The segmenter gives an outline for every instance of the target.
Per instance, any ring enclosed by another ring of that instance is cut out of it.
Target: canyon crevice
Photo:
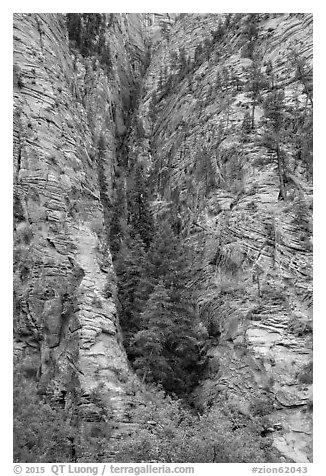
[[[127,430],[132,384],[139,382],[126,355],[120,324],[116,277],[109,240],[114,204],[123,182],[119,169],[120,163],[140,162],[152,177],[154,196],[151,205],[155,218],[164,215],[172,204],[180,220],[180,236],[194,251],[192,282],[197,309],[205,339],[205,357],[210,357],[191,399],[192,405],[201,413],[226,400],[243,415],[261,415],[282,462],[312,462],[312,187],[311,164],[301,158],[307,149],[274,131],[272,139],[266,139],[263,101],[270,91],[282,91],[282,100],[298,124],[312,112],[312,93],[307,84],[312,66],[312,14],[257,14],[254,34],[247,29],[247,14],[229,14],[229,25],[223,33],[217,27],[228,15],[200,14],[106,14],[105,44],[111,57],[108,70],[95,55],[83,55],[70,43],[64,14],[14,14],[14,359],[37,369],[39,391],[54,383],[62,397],[79,387],[85,402],[85,421],[95,421],[97,409],[86,401],[95,389],[113,411],[117,436]],[[254,128],[243,125],[248,117]]]

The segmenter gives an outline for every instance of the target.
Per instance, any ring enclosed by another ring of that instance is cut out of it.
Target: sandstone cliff
[[[192,286],[207,339],[205,353],[211,357],[192,400],[199,410],[215,406],[223,398],[245,415],[259,415],[265,418],[267,431],[285,461],[311,462],[312,256],[312,188],[310,168],[298,155],[292,141],[285,144],[286,169],[284,177],[275,161],[275,154],[261,142],[265,128],[263,102],[271,90],[283,90],[286,107],[307,114],[312,110],[312,95],[298,72],[298,61],[305,68],[312,66],[312,16],[308,14],[262,14],[255,17],[252,31],[248,15],[171,15],[116,14],[107,19],[107,38],[112,64],[109,75],[93,57],[83,57],[69,46],[64,17],[54,14],[15,14],[14,19],[14,290],[15,355],[37,368],[41,387],[55,381],[61,394],[81,386],[86,401],[91,391],[97,388],[120,422],[124,417],[127,382],[133,378],[122,342],[117,310],[116,281],[108,241],[112,202],[121,181],[116,175],[118,164],[132,158],[145,164],[153,179],[156,197],[152,205],[156,215],[173,202],[182,223],[182,236],[196,251]],[[255,67],[265,78],[257,96],[253,98],[252,76]],[[91,405],[85,405],[85,418],[94,418]],[[255,127],[245,131],[246,112]],[[219,29],[222,21],[230,24],[223,30]],[[287,196],[279,198],[282,186]]]
[[[248,71],[255,61],[242,51],[249,45],[243,38],[247,16],[230,15],[233,25],[214,43],[214,37],[220,16],[191,14],[176,21],[167,40],[155,47],[152,60],[144,81],[145,94],[139,109],[150,143],[143,141],[158,179],[157,206],[164,207],[168,201],[177,201],[186,237],[197,249],[195,289],[200,312],[209,332],[211,341],[209,354],[214,359],[209,379],[204,380],[194,395],[198,405],[215,405],[224,395],[244,413],[257,411],[267,416],[274,444],[285,456],[298,462],[309,461],[311,457],[311,419],[310,415],[311,391],[311,347],[312,265],[311,232],[312,189],[311,176],[307,173],[288,142],[288,172],[287,199],[279,201],[279,175],[267,149],[258,142],[263,133],[261,102],[268,92],[268,87],[262,87],[262,99],[255,109],[255,129],[244,142],[242,137],[245,112],[252,109]],[[284,90],[286,105],[294,104],[296,110],[313,107],[301,81],[295,74],[294,54],[312,67],[312,16],[300,14],[277,15],[265,14],[257,17],[258,36],[254,43],[254,57],[262,73],[271,65],[273,86]],[[209,162],[209,173],[214,175],[211,188],[208,174],[199,170],[205,160]],[[198,45],[211,50],[197,59]],[[225,67],[230,75],[222,80]],[[191,71],[182,75],[182,67]],[[175,83],[170,89],[171,78]]]
[[[81,385],[85,395],[98,387],[121,418],[120,397],[124,393],[123,384],[129,377],[130,372],[125,352],[122,346],[115,300],[115,277],[107,241],[107,227],[106,218],[113,190],[114,173],[121,136],[125,133],[128,121],[128,108],[139,79],[145,50],[142,18],[136,15],[117,15],[107,34],[112,58],[112,69],[108,78],[97,62],[70,51],[64,20],[59,14],[15,14],[14,20],[14,203],[15,255],[14,259],[15,349],[17,356],[23,355],[37,366],[41,384],[47,385],[50,380],[57,381],[61,392],[65,392],[75,385]],[[100,136],[105,136],[105,142],[99,147]]]

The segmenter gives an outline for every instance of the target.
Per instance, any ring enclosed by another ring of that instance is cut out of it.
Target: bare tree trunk
[[[284,162],[281,156],[281,152],[278,144],[276,150],[277,157],[278,171],[280,187],[280,194],[283,200],[287,199],[286,198],[286,191],[284,181]]]
[[[229,126],[230,110],[230,102],[228,92],[227,93],[227,115],[226,130],[228,130]]]
[[[143,385],[145,381],[148,373],[149,367],[148,369],[147,367],[145,371],[141,382],[142,382]]]
[[[253,131],[254,128],[254,120],[255,110],[256,104],[254,100],[252,110],[252,120],[251,127]]]
[[[217,447],[215,444],[213,447],[213,458],[212,462],[215,463],[217,462],[217,455],[218,457]]]
[[[261,293],[260,282],[258,271],[257,273],[257,283],[258,293],[258,297],[261,297]]]
[[[142,378],[142,383],[143,385],[145,381],[149,370],[150,370],[150,368],[148,365],[147,367]],[[149,361],[151,359],[153,354],[153,350],[152,350],[149,357]]]

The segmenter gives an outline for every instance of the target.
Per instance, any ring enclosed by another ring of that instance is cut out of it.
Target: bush
[[[259,416],[262,417],[271,413],[274,409],[272,401],[268,399],[259,399],[257,398],[251,403],[250,408],[251,414],[255,416]]]
[[[23,227],[19,228],[19,230],[16,230],[16,234],[15,237],[17,241],[21,244],[26,246],[30,245],[34,235],[33,231],[32,226],[26,223]]]
[[[184,407],[181,401],[164,395],[164,393],[154,389],[155,397],[143,404],[136,407],[132,413],[132,421],[137,424],[136,429],[127,437],[119,442],[119,446],[115,448],[116,462],[146,462],[181,463],[185,462],[202,463],[245,462],[260,462],[269,460],[267,439],[262,440],[260,436],[261,426],[234,411],[225,403],[200,416],[196,413]]]
[[[240,414],[227,402],[221,402],[208,413],[200,415],[180,400],[167,395],[157,386],[146,387],[138,383],[126,393],[133,394],[127,417],[130,423],[129,434],[123,428],[119,439],[113,436],[114,423],[112,419],[112,408],[110,414],[97,389],[89,395],[77,399],[78,391],[74,389],[75,405],[68,404],[58,398],[60,390],[55,388],[55,382],[40,396],[37,392],[35,378],[29,380],[19,369],[14,376],[14,461],[28,463],[105,461],[114,455],[114,462],[160,462],[175,463],[192,462],[196,463],[243,462],[267,462],[272,460],[267,438],[262,439],[260,435],[262,425],[259,419],[249,418]],[[85,399],[99,410],[98,415],[106,415],[102,420],[89,422],[82,420],[78,409]]]
[[[27,463],[52,462],[60,462],[71,461],[69,437],[73,437],[72,429],[68,423],[67,415],[59,405],[52,405],[39,397],[36,390],[35,380],[25,378],[26,372],[22,373],[19,371],[14,374],[14,394],[13,398],[14,418],[13,424],[14,438],[14,461]]]
[[[14,443],[14,462],[27,463],[42,463],[88,461],[101,461],[109,447],[109,442],[112,431],[111,412],[103,402],[96,388],[88,397],[86,411],[89,410],[101,420],[89,422],[83,419],[83,400],[76,389],[72,390],[74,395],[61,391],[54,380],[45,388],[37,390],[37,381],[29,363],[29,367],[21,364],[14,374],[14,392],[13,399],[14,419],[13,423]]]
[[[310,362],[304,366],[298,374],[297,377],[299,382],[303,384],[312,384],[313,382],[313,364],[314,363]]]

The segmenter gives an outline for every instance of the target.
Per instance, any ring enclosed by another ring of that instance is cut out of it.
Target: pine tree
[[[287,131],[285,127],[285,123],[286,111],[284,99],[284,90],[277,90],[268,95],[263,104],[265,123],[265,132],[262,138],[263,145],[269,150],[276,155],[277,169],[279,178],[280,190],[280,196],[284,201],[286,198],[285,178],[286,176],[285,153],[283,149],[283,144],[287,141],[288,137]]]
[[[183,47],[179,49],[179,71],[178,75],[180,80],[184,78],[187,74],[189,71],[188,62],[185,50],[185,48]]]
[[[247,38],[250,42],[255,40],[258,36],[258,22],[259,18],[258,14],[249,14],[247,18],[246,19],[244,26],[244,33]]]
[[[246,40],[246,42],[242,50],[242,57],[253,58],[254,52],[255,43],[258,37],[258,14],[249,14],[245,20],[244,25],[243,33]]]
[[[300,164],[306,168],[307,175],[307,179],[311,178],[312,173],[313,151],[313,113],[312,109],[302,105],[298,98],[295,98],[293,105],[287,107],[287,114],[285,126],[287,130],[288,141],[288,145],[291,145],[293,151],[294,161],[294,168]]]
[[[252,117],[249,112],[250,111],[246,111],[243,118],[241,134],[242,140],[244,142],[248,142],[249,138],[248,137],[249,135],[252,131]]]
[[[203,57],[203,49],[202,44],[200,44],[196,46],[194,57],[194,62],[196,66],[199,66],[201,64]]]
[[[222,76],[220,71],[218,70],[216,74],[216,80],[215,87],[217,92],[220,92],[221,88],[222,90],[223,81]]]
[[[166,337],[172,324],[170,299],[162,281],[160,281],[155,287],[147,302],[145,311],[141,314],[140,319],[141,325],[143,329],[137,333],[132,340],[133,352],[137,356],[134,362],[134,366],[143,377],[144,381],[146,379],[159,383],[163,383],[166,377],[169,367],[168,363],[164,354],[164,347],[166,343]]]
[[[73,42],[78,49],[80,47],[81,39],[81,18],[80,14],[74,13],[67,13],[66,17],[66,21],[69,40]]]
[[[198,182],[203,181],[204,183],[204,190],[205,196],[216,186],[215,171],[212,165],[212,161],[211,157],[212,153],[204,146],[203,150],[196,155],[195,174],[198,178]]]
[[[299,56],[299,55],[294,49],[290,56],[291,65],[295,68],[295,78],[300,81],[303,86],[303,92],[307,95],[307,99],[310,103],[311,107],[313,107],[313,86],[312,82],[313,78],[312,73],[312,69],[304,58]]]
[[[254,129],[255,125],[254,118],[255,120],[255,109],[261,100],[261,92],[267,85],[266,79],[264,75],[261,71],[261,67],[259,62],[256,58],[252,63],[252,65],[247,69],[248,77],[248,83],[247,88],[252,104],[252,119],[251,128]]]
[[[109,236],[110,250],[112,255],[113,261],[118,257],[120,249],[128,231],[127,232],[126,213],[126,200],[125,191],[122,180],[118,180],[116,188],[116,197],[113,203],[113,208],[112,215],[110,221]]]
[[[148,295],[146,292],[149,286],[144,286],[143,279],[144,276],[143,271],[145,268],[145,252],[142,240],[136,236],[132,238],[126,238],[120,249],[119,255],[116,261],[116,271],[118,279],[118,294],[121,307],[120,323],[123,330],[127,352],[129,351],[129,345],[130,337],[136,333],[141,327],[140,320],[140,316]]]
[[[162,382],[165,388],[169,391],[180,393],[188,391],[197,378],[197,364],[198,360],[197,345],[197,339],[193,330],[196,324],[197,319],[189,285],[189,280],[191,276],[190,263],[190,250],[182,244],[169,223],[165,221],[157,232],[149,250],[147,256],[145,275],[150,277],[149,281],[152,289],[157,290],[154,283],[162,283],[169,297],[165,301],[165,307],[168,311],[164,318],[160,315],[160,322],[164,322],[165,329],[164,333],[165,339],[163,353],[171,370]],[[153,303],[148,307],[153,308]]]
[[[272,62],[273,61],[269,60],[266,67],[266,71],[265,72],[269,82],[269,88],[272,89],[274,88],[274,81],[275,81]]]
[[[180,277],[180,272],[182,272],[186,261],[184,254],[181,250],[182,246],[179,239],[173,231],[171,225],[168,221],[164,221],[156,231],[154,238],[147,255],[147,275],[152,277],[153,283],[157,284],[162,279],[167,288],[172,288]]]
[[[226,112],[227,116],[226,121],[226,130],[229,127],[230,113],[231,100],[232,96],[231,79],[229,70],[225,67],[223,67],[221,73],[223,92],[223,97],[225,101],[226,105]]]
[[[210,31],[213,38],[213,43],[218,42],[216,41],[221,41],[226,31],[227,27],[227,25],[223,24],[222,20],[220,17],[217,28],[218,29]]]
[[[152,240],[154,229],[154,223],[152,213],[150,208],[150,204],[147,185],[143,166],[141,164],[137,164],[134,170],[132,179],[128,193],[128,213],[129,217],[128,220],[131,227],[131,235],[139,234],[146,248],[148,248]]]

